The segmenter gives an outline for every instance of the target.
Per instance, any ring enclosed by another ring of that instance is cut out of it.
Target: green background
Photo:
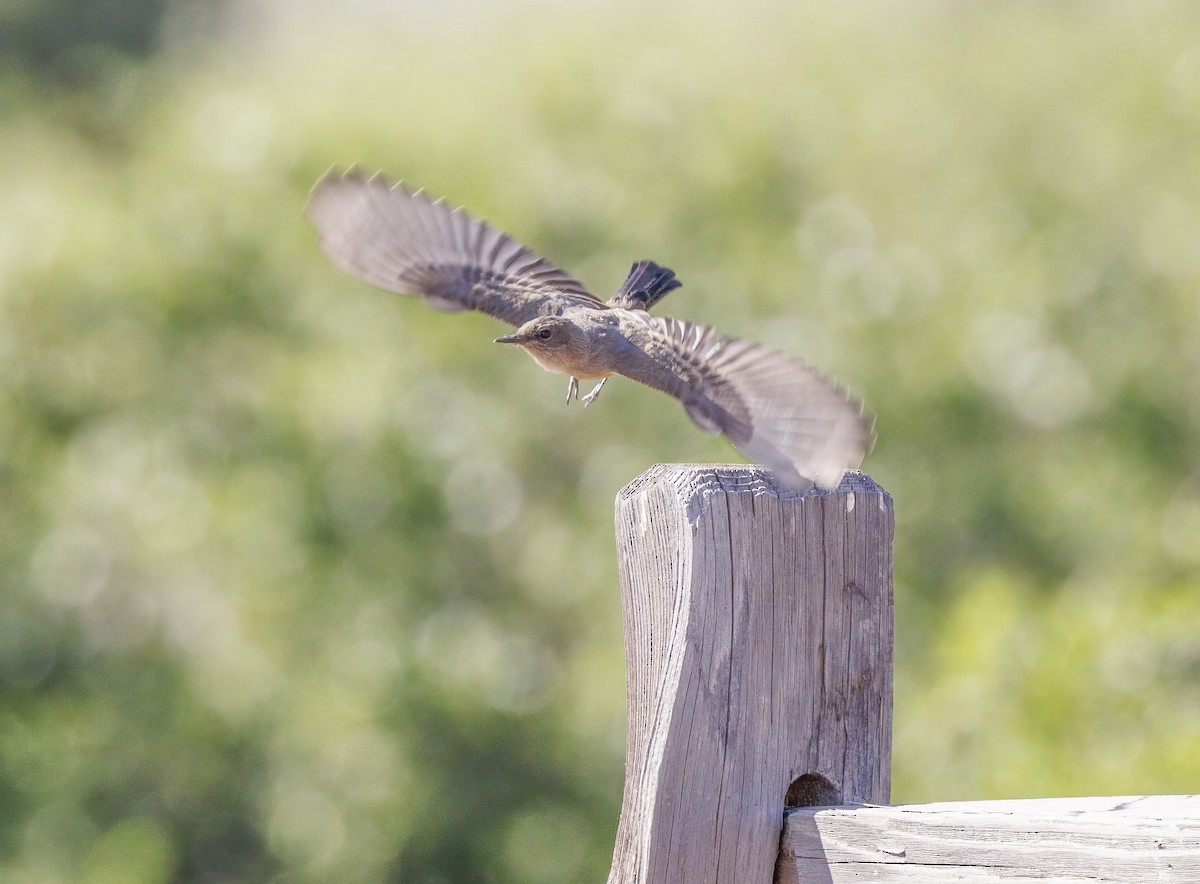
[[[895,496],[897,629],[894,801],[1200,791],[1200,6],[1193,3],[845,3],[835,10],[756,1],[720,9],[689,3],[374,4],[141,2],[26,2],[0,6],[0,881],[8,882],[581,882],[602,880],[612,850],[623,776],[625,690],[611,505],[618,488],[655,462],[738,459],[660,395],[618,379],[592,409],[563,408],[565,380],[490,342],[501,326],[484,316],[447,316],[351,282],[325,264],[300,213],[310,185],[331,164],[384,168],[493,220],[607,296],[638,257],[671,265],[686,283],[663,308],[804,357],[860,391],[878,417],[879,444],[863,466]]]

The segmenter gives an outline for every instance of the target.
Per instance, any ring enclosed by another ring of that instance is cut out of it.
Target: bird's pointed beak
[[[494,340],[495,343],[518,344],[524,342],[525,337],[519,334],[513,334],[499,337]]]

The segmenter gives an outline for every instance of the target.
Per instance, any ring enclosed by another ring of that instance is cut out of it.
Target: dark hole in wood
[[[785,798],[786,807],[835,806],[843,803],[841,795],[836,786],[828,778],[816,773],[806,773],[794,780],[788,789]]]

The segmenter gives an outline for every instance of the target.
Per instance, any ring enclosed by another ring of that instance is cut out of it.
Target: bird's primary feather
[[[508,235],[459,209],[376,175],[367,178],[353,168],[342,174],[330,170],[314,187],[305,213],[318,232],[321,249],[337,267],[375,286],[397,293],[421,295],[434,308],[452,312],[475,309],[517,326],[537,316],[556,313],[573,306],[601,308],[605,305],[578,281]]]
[[[835,488],[848,467],[857,466],[873,442],[872,419],[864,413],[861,401],[804,362],[744,340],[718,335],[712,327],[681,320],[633,313],[629,321],[639,329],[627,337],[651,358],[631,361],[622,374],[675,396],[698,425],[710,432],[724,433],[744,454],[775,470],[791,485],[802,485],[801,475],[825,488]]]

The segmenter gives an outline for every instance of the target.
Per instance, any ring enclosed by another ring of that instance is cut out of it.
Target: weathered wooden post
[[[768,472],[751,466],[657,465],[623,489],[617,497],[616,520],[627,660],[628,730],[625,788],[609,884],[753,884],[772,881],[786,806],[889,801],[892,708],[892,498],[865,474],[849,473],[835,492],[795,492],[777,484]]]

